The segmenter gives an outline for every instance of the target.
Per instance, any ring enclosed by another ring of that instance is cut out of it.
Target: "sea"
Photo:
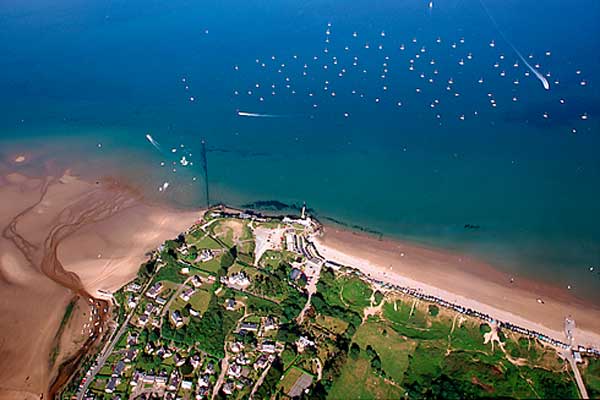
[[[582,298],[600,303],[600,83],[600,3],[596,0],[501,0],[352,0],[243,0],[167,1],[27,0],[0,2],[0,154],[28,154],[28,161],[14,167],[25,169],[51,160],[96,176],[120,176],[143,190],[149,198],[186,209],[219,203],[294,212],[304,202],[318,219],[376,235],[450,249],[480,257],[518,278],[524,276],[555,284]]]

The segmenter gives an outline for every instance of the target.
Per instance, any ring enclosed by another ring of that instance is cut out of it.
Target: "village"
[[[394,329],[410,340],[412,319],[422,311],[426,330],[437,324],[428,320],[440,313],[433,308],[441,307],[448,318],[447,329],[453,333],[457,315],[464,315],[469,334],[483,340],[478,332],[487,326],[514,332],[515,338],[528,337],[547,352],[544,342],[570,352],[568,344],[493,319],[488,316],[408,288],[398,287],[372,279],[353,268],[324,259],[311,239],[321,226],[303,213],[298,217],[268,217],[218,206],[210,210],[190,229],[158,248],[133,281],[111,296],[115,304],[114,329],[106,334],[106,340],[101,352],[84,364],[63,398],[90,399],[162,398],[166,399],[269,398],[278,393],[289,398],[308,396],[321,397],[333,393],[343,394],[350,364],[368,357],[372,374],[404,394],[400,387],[410,369],[394,375],[386,354],[376,350]],[[374,338],[363,348],[357,346],[362,330],[383,324],[386,337]],[[581,363],[581,354],[593,356],[598,354],[596,349],[581,349],[572,351]],[[404,308],[408,301],[413,303],[408,314]]]

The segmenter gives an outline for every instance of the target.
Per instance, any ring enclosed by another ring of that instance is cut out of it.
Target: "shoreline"
[[[576,321],[573,343],[600,348],[600,307],[584,301],[557,287],[523,278],[510,282],[510,275],[503,272],[486,263],[468,256],[391,239],[377,239],[368,235],[324,225],[324,236],[313,239],[317,249],[326,259],[358,269],[370,278],[397,285],[419,290],[426,294],[485,313],[496,319],[539,332],[557,340],[567,341],[563,330],[565,317],[570,316]]]

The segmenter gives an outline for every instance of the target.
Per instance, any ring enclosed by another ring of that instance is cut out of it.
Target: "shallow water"
[[[566,8],[563,1],[533,1],[485,2],[507,38],[543,72],[551,72],[551,90],[546,92],[533,76],[525,77],[526,66],[511,67],[518,58],[494,27],[477,0],[435,2],[431,11],[423,1],[294,2],[238,1],[105,2],[33,1],[0,5],[0,145],[4,153],[42,146],[64,162],[98,174],[122,175],[143,188],[153,197],[182,206],[204,205],[204,173],[201,167],[200,140],[207,140],[211,202],[222,201],[238,205],[260,200],[279,200],[285,203],[307,202],[321,217],[327,216],[389,235],[479,254],[508,271],[571,286],[576,294],[600,301],[600,221],[599,92],[594,79],[600,69],[599,3],[581,0]],[[249,118],[236,115],[237,110],[280,115],[276,118]],[[151,146],[144,136],[149,133],[162,145],[162,153]],[[194,164],[184,167],[178,163],[183,154]],[[164,193],[157,190],[165,181],[171,184]],[[359,57],[360,67],[352,69],[353,56]],[[415,71],[409,71],[410,59],[415,60]],[[493,109],[488,92],[498,104]],[[465,229],[465,224],[480,226],[476,229]],[[306,62],[309,75],[301,76]]]

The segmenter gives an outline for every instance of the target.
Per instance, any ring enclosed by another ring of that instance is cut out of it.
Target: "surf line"
[[[484,11],[502,37],[509,45],[518,56],[528,68],[537,78],[542,84],[545,90],[549,90],[550,86],[548,80],[536,69],[526,60],[518,50],[507,37],[506,37],[496,21],[491,14],[483,2],[483,0],[478,0]]]

